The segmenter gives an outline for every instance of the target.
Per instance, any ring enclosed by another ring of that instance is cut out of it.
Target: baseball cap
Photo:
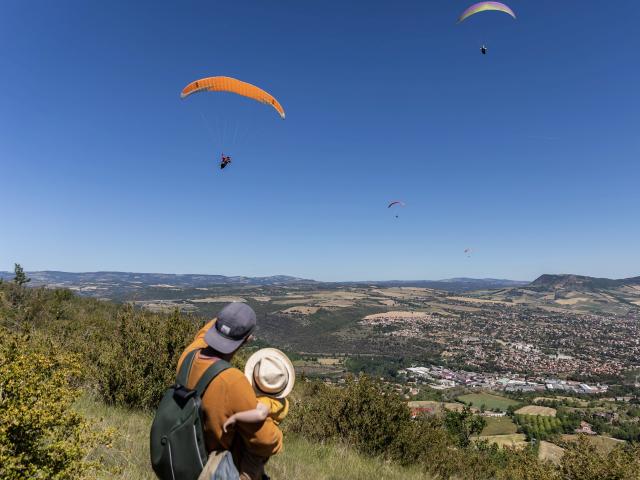
[[[251,307],[244,303],[238,302],[234,302],[227,305],[218,313],[217,318],[214,324],[206,333],[204,339],[207,344],[215,350],[221,353],[226,354],[234,352],[254,330],[256,325],[256,316],[254,311]]]

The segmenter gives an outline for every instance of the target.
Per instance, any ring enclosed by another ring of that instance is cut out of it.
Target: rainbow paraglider
[[[458,24],[471,16],[484,11],[498,11],[503,12],[509,15],[515,19],[516,15],[512,9],[503,3],[491,1],[487,1],[483,2],[480,2],[473,5],[466,9],[460,16],[458,20]]]

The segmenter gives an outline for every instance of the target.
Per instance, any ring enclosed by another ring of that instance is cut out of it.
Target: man
[[[269,457],[279,452],[282,447],[282,433],[269,417],[262,424],[239,423],[225,433],[223,427],[227,419],[236,413],[247,410],[255,409],[258,402],[253,389],[243,373],[235,368],[229,368],[218,375],[207,388],[202,399],[205,439],[208,452],[227,450],[231,451],[242,480],[262,480],[264,472],[264,466]],[[186,387],[194,388],[200,377],[211,364],[220,359],[230,362],[237,351],[249,340],[256,325],[256,315],[252,308],[243,303],[235,302],[227,305],[219,313],[217,317],[202,328],[192,343],[186,348],[178,362],[178,371],[187,354],[196,349],[202,349],[194,358]]]
[[[224,152],[221,157],[220,169],[223,169],[231,163],[232,161],[230,156],[226,156],[225,157]]]

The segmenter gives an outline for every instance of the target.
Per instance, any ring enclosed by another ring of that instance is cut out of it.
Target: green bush
[[[33,348],[34,338],[19,338],[0,327],[0,479],[48,479],[59,480],[80,478],[92,465],[83,460],[99,438],[89,433],[88,426],[82,417],[72,411],[71,407],[78,394],[77,381],[81,371],[77,356],[51,351],[44,353]]]
[[[602,452],[584,436],[580,436],[577,442],[568,445],[562,460],[561,468],[562,480],[640,480],[640,445],[631,446],[629,445],[617,447],[607,454]]]
[[[102,354],[98,362],[97,375],[98,390],[107,403],[145,409],[152,409],[156,408],[165,390],[175,382],[177,362],[184,349],[193,339],[198,330],[200,324],[190,317],[186,317],[176,312],[169,316],[163,316],[135,309],[130,306],[123,306],[118,313],[118,328],[112,333],[110,345]]]

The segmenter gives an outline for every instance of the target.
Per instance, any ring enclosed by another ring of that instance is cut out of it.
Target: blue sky
[[[150,272],[258,275],[288,274],[324,280],[371,279],[431,279],[460,276],[532,279],[543,273],[571,273],[615,277],[640,275],[640,36],[637,29],[640,5],[636,0],[602,3],[510,0],[519,20],[497,13],[480,14],[457,26],[456,17],[470,2],[385,1],[126,1],[6,0],[0,3],[0,171],[0,270],[8,270],[18,261],[29,270],[52,269],[71,271],[117,270]],[[260,85],[278,98],[288,113],[284,122],[269,107],[230,95],[196,95],[181,102],[179,92],[189,81],[208,75],[229,75]],[[223,148],[235,161],[222,173],[214,165]],[[406,202],[397,219],[385,206],[397,198]],[[484,42],[490,50],[485,57],[478,50]],[[470,259],[462,253],[468,247],[475,249]]]

